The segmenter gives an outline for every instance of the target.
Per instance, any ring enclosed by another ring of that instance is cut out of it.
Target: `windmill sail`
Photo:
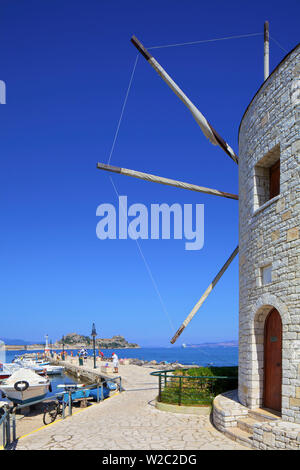
[[[175,334],[171,340],[171,343],[174,344],[175,342],[189,323],[200,308],[210,293],[224,273],[235,257],[238,253],[240,247],[237,247],[228,259],[206,290],[194,307],[182,324]]]
[[[238,163],[238,158],[234,151],[227,143],[217,132],[197,108],[189,99],[162,67],[156,60],[135,36],[132,36],[131,41],[148,62],[186,106],[188,108],[204,134],[213,145],[219,145],[234,162]]]
[[[225,192],[210,188],[200,186],[171,179],[158,176],[129,169],[117,167],[101,163],[97,163],[97,168],[103,170],[121,174],[137,178],[148,181],[162,184],[180,188],[208,194],[238,200],[238,195]]]

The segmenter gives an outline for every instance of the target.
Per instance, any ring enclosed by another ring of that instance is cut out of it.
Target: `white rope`
[[[159,290],[156,282],[154,278],[149,265],[147,262],[140,245],[137,239],[135,239],[138,249],[149,275],[154,288],[156,292],[160,302],[163,310],[169,322],[172,332],[176,331],[170,317],[163,300]],[[119,199],[119,194],[115,185],[111,177],[110,176],[110,180],[117,196]],[[123,211],[125,212],[125,210],[123,206],[121,206]],[[129,228],[130,230],[130,225]]]
[[[165,45],[148,47],[147,50],[153,49],[164,48],[182,46],[187,45],[191,45],[210,42],[226,40],[232,39],[243,38],[254,36],[262,35],[264,33],[252,33],[250,34],[240,35],[218,38],[203,40],[195,41],[191,42],[179,43]]]
[[[284,52],[288,53],[288,51],[282,46],[281,46],[279,42],[270,35],[269,34],[270,39],[272,39]]]
[[[125,98],[121,112],[121,113],[116,131],[111,149],[108,161],[108,165],[109,164],[113,153],[116,141],[120,127],[124,112],[128,97],[131,86],[133,79],[136,67],[138,61],[139,55],[137,55],[135,61],[131,76],[127,90],[125,97]]]

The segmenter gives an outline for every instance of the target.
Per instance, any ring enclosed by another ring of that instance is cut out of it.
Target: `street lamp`
[[[62,335],[62,346],[63,344],[62,358],[64,361],[64,355],[65,357],[64,353],[65,339],[64,335],[63,337]]]
[[[96,354],[95,343],[95,339],[97,335],[95,326],[95,322],[94,324],[93,322],[91,335],[93,339],[93,346],[94,362],[94,368],[98,367],[96,365]]]

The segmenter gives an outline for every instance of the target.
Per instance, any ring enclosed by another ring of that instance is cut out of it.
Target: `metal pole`
[[[159,392],[158,401],[161,402],[161,375],[159,375]]]
[[[72,414],[72,400],[71,396],[72,392],[70,390],[69,392],[69,416],[73,415]]]
[[[268,78],[269,74],[269,22],[267,21],[265,21],[264,26],[264,80],[266,80]]]
[[[7,413],[6,424],[6,445],[7,445],[11,443],[10,428],[10,415],[11,414]]]
[[[6,427],[5,420],[4,420],[1,427],[2,427],[2,444],[3,448],[5,448],[6,442],[6,436],[5,438],[6,432]]]
[[[180,377],[179,382],[179,403],[178,401],[179,406],[181,405],[182,397],[181,398],[182,390],[182,377]]]
[[[96,365],[96,357],[95,342],[95,336],[93,336],[93,345],[94,361],[94,368],[95,370],[97,366]]]
[[[12,440],[15,441],[16,439],[16,416],[14,412],[12,415]]]

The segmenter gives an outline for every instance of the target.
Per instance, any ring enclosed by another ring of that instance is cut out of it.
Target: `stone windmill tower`
[[[219,145],[234,162],[239,164],[239,246],[233,252],[171,340],[173,344],[201,306],[236,255],[240,251],[240,265],[239,280],[240,284],[239,331],[239,388],[238,395],[240,403],[249,409],[264,406],[280,413],[283,420],[300,424],[300,240],[299,236],[300,218],[300,190],[299,186],[300,166],[300,137],[299,132],[300,110],[300,45],[291,51],[269,76],[268,63],[268,22],[265,26],[265,80],[246,110],[241,123],[239,133],[239,158],[154,58],[135,37],[131,38],[133,43],[148,62],[187,107],[207,138],[215,145]],[[237,199],[236,195],[119,167],[98,163],[98,168],[154,182],[229,198]]]
[[[239,401],[251,409],[262,406],[279,411],[284,420],[300,423],[300,240],[299,236],[300,218],[300,137],[299,132],[300,110],[300,45],[298,45],[280,63],[262,85],[247,108],[242,119],[239,132],[239,236],[240,266],[239,281],[240,285],[239,366]]]

